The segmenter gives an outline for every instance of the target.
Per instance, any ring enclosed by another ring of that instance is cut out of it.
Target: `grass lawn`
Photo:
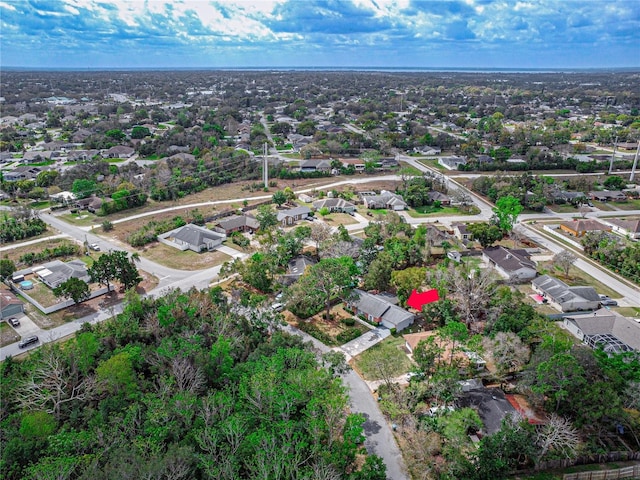
[[[355,218],[348,214],[342,213],[332,213],[323,217],[320,214],[320,218],[329,225],[332,226],[345,225],[354,224],[358,223]]]
[[[640,308],[638,307],[612,307],[612,310],[614,310],[620,314],[624,316],[632,318],[636,317],[640,317]]]
[[[32,298],[42,305],[44,307],[49,307],[55,305],[61,301],[54,295],[52,290],[42,282],[36,280],[34,275],[34,278],[29,278],[33,283],[34,288],[25,292]]]
[[[399,376],[411,370],[414,367],[409,358],[403,349],[405,342],[402,337],[389,336],[383,341],[367,350],[354,358],[354,368],[362,375],[365,380],[380,380],[382,379],[376,366],[377,360],[381,357],[385,359],[385,364],[392,366],[389,374],[395,377]]]
[[[614,209],[609,203],[605,202],[594,201],[593,204],[597,209],[604,211],[615,211],[615,207]]]
[[[579,216],[580,214],[579,209],[574,206],[575,205],[567,204],[551,204],[547,207],[554,212],[559,213],[574,213]]]
[[[439,170],[443,172],[448,172],[450,171],[440,164],[439,164],[437,159],[419,159],[418,162],[428,167],[431,167]]]
[[[405,175],[422,176],[422,172],[416,168],[404,162],[400,162],[400,167],[403,172]]]
[[[140,255],[167,267],[182,270],[194,271],[209,268],[220,265],[227,261],[231,261],[232,257],[221,252],[217,251],[198,253],[188,250],[182,251],[158,242],[147,246],[140,253]]]
[[[81,211],[74,214],[72,213],[64,214],[59,217],[71,224],[78,226],[88,226],[93,225],[99,222],[101,223],[98,216],[87,211]]]
[[[437,216],[460,215],[466,215],[462,212],[456,207],[448,206],[443,206],[437,207],[433,205],[425,205],[427,206],[417,207],[414,209],[409,209],[408,213],[411,217],[416,218],[428,216]]]
[[[608,204],[614,208],[612,209],[629,210],[640,210],[640,199],[634,199],[632,200],[628,200],[625,202],[613,202]]]
[[[622,298],[620,294],[603,283],[574,266],[571,266],[569,273],[569,278],[565,277],[564,273],[561,269],[556,268],[549,262],[545,262],[539,265],[539,269],[540,273],[547,272],[551,275],[556,277],[570,286],[592,286],[600,294],[604,294],[609,296],[614,299],[617,298]]]

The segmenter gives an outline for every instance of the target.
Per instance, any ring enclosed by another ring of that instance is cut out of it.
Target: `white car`
[[[100,251],[100,247],[97,243],[93,243],[89,245],[89,247],[90,249],[96,251]]]

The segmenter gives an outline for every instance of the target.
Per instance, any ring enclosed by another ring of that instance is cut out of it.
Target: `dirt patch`
[[[351,331],[354,338],[365,333],[368,329],[356,321],[353,325],[347,325],[344,320],[348,321],[354,317],[348,312],[340,304],[333,307],[330,312],[332,316],[330,320],[325,319],[325,310],[305,320],[300,319],[291,313],[287,311],[284,316],[286,321],[292,325],[304,331],[329,346],[336,346],[346,343],[345,338],[339,338],[340,335],[346,332]]]

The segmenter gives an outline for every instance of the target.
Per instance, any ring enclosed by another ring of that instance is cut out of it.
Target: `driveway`
[[[390,335],[390,330],[383,327],[378,327],[367,332],[353,340],[341,346],[340,349],[347,355],[347,359],[352,358],[380,342]]]

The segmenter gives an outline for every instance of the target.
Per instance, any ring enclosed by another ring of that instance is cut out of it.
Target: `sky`
[[[290,68],[294,67],[347,68],[536,68],[562,69],[640,67],[640,0],[264,0],[0,0],[0,67],[99,69],[122,68]]]

